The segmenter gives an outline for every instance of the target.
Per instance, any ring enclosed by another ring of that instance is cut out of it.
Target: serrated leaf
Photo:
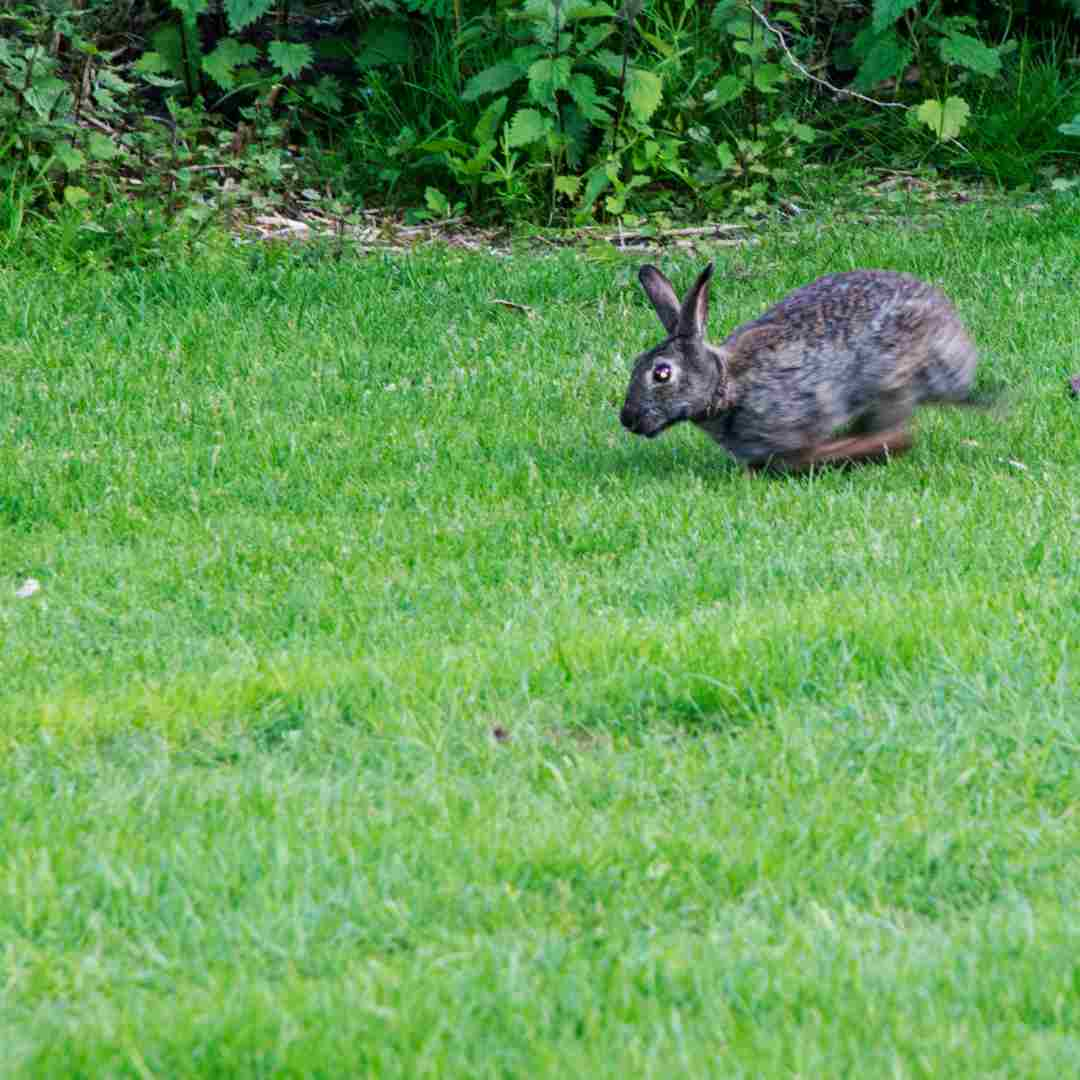
[[[571,61],[569,57],[564,57],[539,59],[530,66],[528,73],[531,98],[538,103],[548,105],[554,104],[557,91],[564,89],[569,85],[571,70]]]
[[[614,77],[620,77],[624,66],[622,57],[608,49],[599,49],[591,59],[596,63],[605,71]]]
[[[548,133],[555,128],[552,119],[531,108],[521,108],[515,113],[506,132],[507,147],[514,148],[526,146],[546,137]]]
[[[67,143],[59,143],[54,148],[54,157],[68,173],[81,169],[85,164],[85,156],[81,151]]]
[[[662,99],[662,83],[660,78],[654,73],[637,68],[631,68],[628,73],[626,83],[626,98],[635,117],[641,123],[646,123],[657,109]]]
[[[917,108],[917,118],[925,124],[942,140],[955,138],[961,131],[970,113],[970,108],[964,100],[952,95],[943,102],[930,98]]]
[[[87,141],[87,150],[91,157],[97,160],[113,160],[120,152],[116,145],[106,136],[99,132],[90,132]]]
[[[225,0],[224,8],[231,30],[236,32],[255,22],[273,8],[275,0]]]
[[[585,188],[580,206],[584,209],[590,209],[596,200],[611,184],[606,166],[600,166],[590,171],[587,178]]]
[[[310,66],[313,61],[313,54],[311,46],[301,43],[278,41],[272,41],[269,45],[267,51],[271,60],[278,69],[283,77],[296,77],[305,67]]]
[[[258,51],[253,45],[243,44],[234,38],[223,38],[212,52],[202,59],[202,69],[223,89],[230,89],[236,84],[235,71],[238,66],[251,63],[258,57]]]
[[[946,63],[960,66],[979,75],[994,76],[1001,71],[1001,61],[996,49],[988,46],[976,38],[962,33],[953,33],[941,39],[939,50],[942,58]]]
[[[609,117],[602,98],[597,94],[594,80],[589,76],[583,73],[576,73],[571,77],[568,89],[571,98],[583,116],[590,121],[597,123],[605,123]]]
[[[67,204],[73,206],[78,206],[90,200],[90,193],[82,187],[71,185],[65,188],[64,195],[64,199]]]
[[[595,49],[615,31],[615,25],[612,21],[596,26],[590,27],[580,39],[575,50],[579,56],[584,56],[590,53]]]
[[[889,30],[871,39],[865,52],[854,81],[857,88],[866,89],[886,79],[898,77],[912,60],[913,50],[902,42],[893,30]],[[854,46],[859,47],[859,37]]]
[[[502,96],[493,100],[485,110],[473,131],[473,137],[478,144],[483,144],[493,139],[505,113],[508,102],[507,96]]]
[[[314,86],[310,87],[308,91],[308,97],[314,104],[330,112],[340,112],[344,106],[341,83],[334,76],[328,75],[323,75]]]
[[[471,101],[490,93],[497,93],[511,86],[526,74],[526,67],[512,62],[501,62],[483,70],[469,79],[461,95],[463,100]]]
[[[880,32],[895,25],[906,12],[918,6],[919,0],[874,0],[873,6],[872,25],[875,32]]]
[[[575,197],[580,189],[581,185],[581,178],[577,176],[562,175],[556,177],[554,183],[555,190],[571,199]]]

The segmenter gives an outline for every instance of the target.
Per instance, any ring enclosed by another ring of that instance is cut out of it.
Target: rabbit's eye
[[[666,363],[660,363],[655,366],[652,373],[654,381],[662,383],[669,381],[671,377],[672,371],[671,366]]]

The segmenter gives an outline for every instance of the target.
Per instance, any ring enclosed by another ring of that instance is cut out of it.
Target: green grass
[[[862,264],[914,270],[947,288],[982,347],[981,379],[1011,388],[1008,416],[924,412],[914,453],[888,466],[797,478],[746,476],[695,430],[635,441],[616,422],[631,357],[658,337],[629,260],[441,253],[337,263],[266,250],[141,272],[54,274],[23,265],[0,273],[0,1076],[1063,1076],[1080,1055],[1080,583],[1080,405],[1064,392],[1077,357],[1080,210],[966,211],[935,226],[774,231],[756,249],[717,252],[713,337],[815,274]],[[681,285],[705,257],[662,260]],[[488,302],[497,296],[535,308],[532,319]],[[42,589],[24,600],[14,590],[32,576]]]

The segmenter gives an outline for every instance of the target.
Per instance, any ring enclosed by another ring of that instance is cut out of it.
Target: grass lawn
[[[1059,1076],[1074,1074],[1080,1046],[1080,405],[1064,388],[1080,365],[1080,210],[960,211],[932,228],[892,225],[771,231],[758,246],[660,260],[679,287],[714,253],[712,338],[819,273],[867,265],[913,271],[944,286],[981,347],[980,381],[1010,388],[1007,416],[924,410],[914,452],[891,465],[798,478],[746,475],[689,425],[648,443],[623,433],[616,418],[633,355],[658,341],[658,325],[634,279],[639,259],[442,252],[342,262],[258,249],[159,270],[66,274],[21,267],[0,272],[0,1076]],[[534,317],[489,302],[496,297],[529,306]]]

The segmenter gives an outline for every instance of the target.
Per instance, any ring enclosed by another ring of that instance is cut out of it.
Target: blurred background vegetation
[[[862,184],[941,179],[985,188],[1071,191],[1080,172],[1080,0],[628,0],[622,5],[582,0],[0,0],[0,244],[9,244],[34,220],[153,238],[177,223],[197,230],[239,214],[318,211],[343,221],[369,207],[392,212],[410,222],[464,218],[476,223],[570,226],[755,215]]]

